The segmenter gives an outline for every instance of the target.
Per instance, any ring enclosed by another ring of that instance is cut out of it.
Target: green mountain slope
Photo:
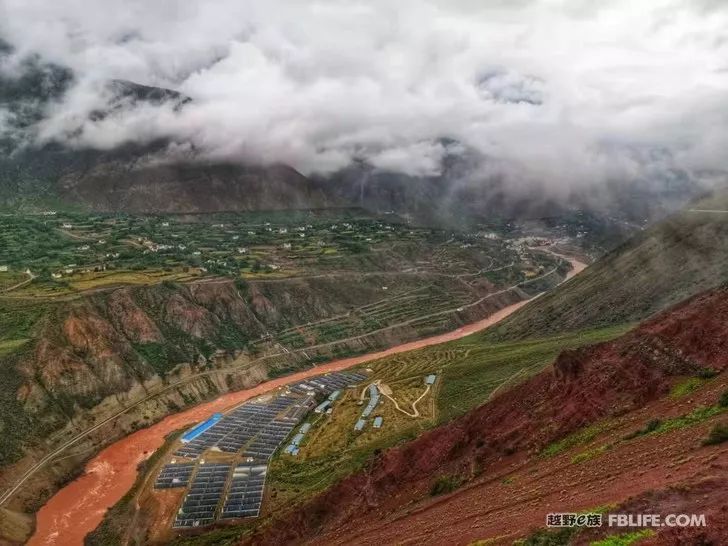
[[[728,212],[714,212],[728,209],[728,197],[717,196],[695,203],[684,210],[642,232],[604,256],[578,276],[535,301],[502,323],[489,334],[492,339],[512,339],[617,324],[639,320],[699,292],[719,285],[728,279]]]

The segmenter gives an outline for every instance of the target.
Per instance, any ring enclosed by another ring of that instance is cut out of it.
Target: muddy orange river
[[[166,435],[185,426],[206,418],[213,412],[223,412],[247,400],[306,378],[328,372],[337,371],[380,358],[461,338],[484,329],[501,321],[531,300],[526,300],[502,309],[485,319],[448,333],[403,344],[378,352],[334,361],[297,373],[265,382],[253,388],[226,394],[214,400],[167,417],[155,424],[125,437],[104,449],[86,465],[84,474],[57,492],[38,512],[36,529],[28,544],[32,546],[52,545],[65,546],[82,546],[85,536],[99,525],[106,511],[123,497],[136,481],[137,466],[163,444]],[[587,265],[565,256],[573,264],[567,279],[582,271]]]

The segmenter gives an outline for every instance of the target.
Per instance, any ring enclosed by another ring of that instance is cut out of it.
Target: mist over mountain
[[[638,220],[662,215],[704,189],[725,183],[726,108],[728,79],[724,64],[726,41],[721,38],[728,12],[719,4],[666,0],[638,8],[622,0],[557,8],[546,1],[425,3],[347,5],[325,1],[312,7],[285,1],[273,8],[265,3],[159,2],[152,6],[133,0],[92,7],[74,1],[55,4],[34,0],[4,2],[0,28],[0,132],[7,153],[2,166],[4,186],[38,185],[101,209],[136,208],[133,198],[110,198],[105,202],[92,194],[100,177],[119,194],[154,182],[164,165],[196,165],[180,187],[179,175],[165,171],[161,180],[175,179],[174,189],[197,184],[192,193],[208,194],[207,179],[225,180],[226,189],[273,165],[288,165],[291,175],[278,190],[296,195],[273,207],[365,204],[376,209],[440,215],[439,210],[480,214],[547,214],[559,208],[594,208]],[[186,205],[183,198],[167,208],[212,210],[218,205]],[[244,209],[272,205],[268,199],[231,206]],[[152,199],[145,206],[156,211],[163,204]]]

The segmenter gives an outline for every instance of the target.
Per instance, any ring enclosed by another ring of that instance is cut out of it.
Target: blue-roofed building
[[[432,385],[435,383],[436,379],[437,376],[434,374],[429,374],[425,379],[425,383],[428,385]]]
[[[305,434],[309,431],[311,427],[311,423],[307,423],[309,422],[305,423],[301,426],[300,431],[301,434]]]
[[[359,419],[356,423],[354,429],[356,431],[362,431],[366,423],[367,422],[363,419]]]
[[[381,428],[381,427],[383,423],[383,419],[381,416],[377,416],[374,420],[373,423],[373,427],[376,428]]]
[[[299,433],[294,436],[294,437],[291,442],[292,445],[299,446],[304,437],[304,433]]]
[[[184,444],[193,440],[215,425],[223,416],[221,413],[214,413],[210,418],[205,421],[200,423],[191,429],[182,436],[181,440]]]
[[[315,413],[324,413],[327,408],[327,407],[331,405],[331,401],[327,400],[317,406],[314,410]]]
[[[340,396],[341,392],[340,390],[336,390],[330,394],[328,398],[328,400],[332,402],[334,401]]]

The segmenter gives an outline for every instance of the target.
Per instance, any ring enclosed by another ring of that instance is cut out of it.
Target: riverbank
[[[214,412],[224,412],[245,401],[310,377],[333,371],[337,371],[382,358],[462,338],[498,323],[530,301],[526,300],[506,307],[486,318],[451,332],[399,345],[382,351],[334,361],[283,377],[268,381],[250,389],[226,394],[214,400],[167,417],[152,426],[138,431],[105,448],[86,465],[84,474],[57,492],[38,512],[36,530],[28,544],[32,546],[47,545],[82,545],[85,536],[100,523],[107,509],[120,500],[132,486],[136,478],[138,465],[163,445],[165,435],[205,418]],[[566,279],[582,271],[587,265],[573,258],[567,258],[573,266]]]

